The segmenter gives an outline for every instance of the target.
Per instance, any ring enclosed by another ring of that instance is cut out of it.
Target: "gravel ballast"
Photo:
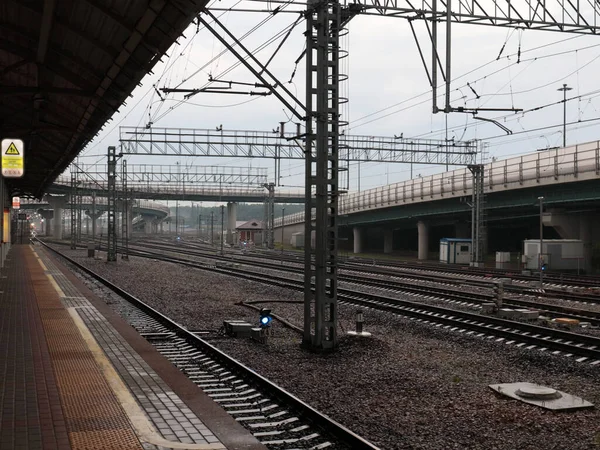
[[[555,413],[497,395],[488,388],[489,384],[525,381],[546,385],[581,397],[596,404],[600,403],[599,376],[600,367],[536,351],[523,350],[510,345],[470,337],[386,313],[369,310],[364,311],[366,330],[374,334],[369,340],[346,337],[343,332],[353,328],[355,308],[341,304],[339,309],[341,338],[339,352],[327,355],[313,354],[301,349],[299,334],[274,322],[274,336],[267,347],[245,340],[211,336],[212,343],[313,406],[384,449],[588,449],[600,447],[600,416],[596,410]],[[298,303],[279,303],[283,300],[297,302],[302,300],[302,293],[209,272],[136,257],[109,266],[103,261],[86,258],[83,251],[71,251],[59,246],[58,250],[67,254],[190,329],[219,330],[224,319],[243,319],[256,323],[258,313],[237,303],[258,300],[295,325],[302,326],[302,305]],[[106,295],[105,289],[94,288],[98,293]]]

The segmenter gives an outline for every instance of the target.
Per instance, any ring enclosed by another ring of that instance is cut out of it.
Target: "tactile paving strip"
[[[84,450],[111,449],[143,449],[128,418],[104,377],[93,356],[80,333],[30,248],[26,250],[25,259],[30,272],[55,373],[72,448]]]
[[[29,449],[38,449],[53,450],[70,448],[57,386],[31,281],[26,267],[21,263],[25,251],[22,246],[13,246],[9,257],[0,277],[0,365],[0,450]]]
[[[163,438],[174,442],[201,444],[218,443],[218,439],[205,425],[166,384],[117,332],[114,328],[82,294],[57,267],[44,251],[38,251],[39,256],[58,285],[65,295],[62,300],[65,305],[76,306],[80,317],[86,325],[140,405]]]

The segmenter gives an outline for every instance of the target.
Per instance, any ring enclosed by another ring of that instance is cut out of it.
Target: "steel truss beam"
[[[262,131],[252,131],[188,129],[166,128],[120,127],[121,153],[126,154],[199,156],[222,157],[242,157],[288,159],[304,160],[307,138],[303,136],[303,148],[296,142],[300,137],[294,133],[277,133]],[[338,144],[347,148],[349,161],[403,163],[466,165],[474,164],[476,160],[477,146],[474,141],[460,142],[447,142],[443,140],[413,139],[396,139],[392,137],[341,135]],[[310,146],[313,157],[317,154],[316,148]]]
[[[213,185],[249,185],[262,186],[267,182],[268,174],[268,168],[257,168],[222,166],[195,166],[184,168],[174,165],[129,164],[124,175],[130,188],[134,188],[138,185],[145,187],[152,183],[174,183]],[[95,180],[102,184],[106,183],[108,170],[106,165],[84,165],[80,164],[77,169],[71,166],[70,170],[79,170],[85,173]],[[56,182],[60,183],[65,177],[59,177]]]
[[[384,16],[415,20],[422,20],[444,22],[450,5],[451,22],[459,23],[572,33],[583,34],[600,34],[600,4],[595,0],[545,0],[541,1],[519,0],[422,0],[418,2],[407,0],[358,0],[346,3],[349,8],[358,9],[360,14]],[[311,4],[301,1],[294,1],[282,12],[295,14],[300,12]]]

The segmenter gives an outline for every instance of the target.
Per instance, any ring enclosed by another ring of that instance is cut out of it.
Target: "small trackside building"
[[[262,233],[263,225],[262,221],[251,220],[236,227],[236,231],[238,236],[238,241],[251,241],[255,242],[255,234]]]
[[[471,239],[451,238],[442,238],[440,241],[440,256],[439,258],[440,262],[451,264],[469,264],[471,256],[471,249],[472,243]]]

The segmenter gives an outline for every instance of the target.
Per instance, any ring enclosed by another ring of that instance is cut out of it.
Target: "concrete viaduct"
[[[600,141],[540,152],[493,162],[485,166],[484,186],[488,244],[489,250],[520,251],[523,238],[539,238],[539,197],[543,197],[545,236],[551,238],[580,239],[584,241],[586,266],[590,265],[593,244],[600,242],[600,227],[593,226],[600,218]],[[359,253],[369,250],[388,252],[412,249],[417,242],[418,259],[427,259],[431,248],[443,237],[470,237],[472,175],[467,168],[410,180],[347,195],[341,198],[339,207],[341,247]],[[283,237],[285,243],[289,243],[293,233],[304,231],[304,213],[286,216]],[[282,240],[281,219],[276,219],[275,237],[278,242]]]

